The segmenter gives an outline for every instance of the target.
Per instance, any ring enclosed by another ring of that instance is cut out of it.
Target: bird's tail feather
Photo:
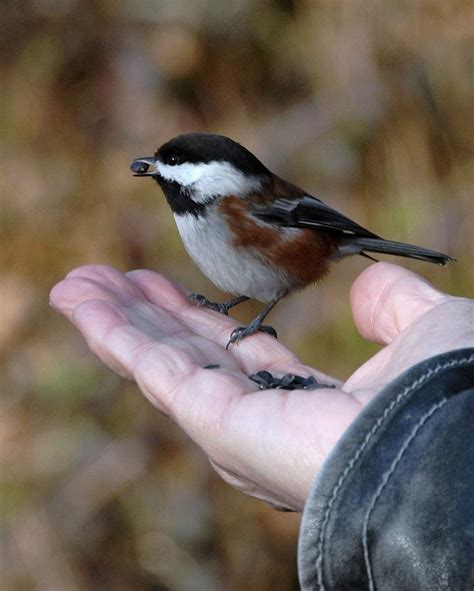
[[[376,238],[354,237],[341,244],[338,250],[339,254],[343,257],[355,254],[360,254],[364,255],[365,251],[393,255],[421,260],[436,264],[444,265],[455,259],[447,255],[434,251],[409,244]]]

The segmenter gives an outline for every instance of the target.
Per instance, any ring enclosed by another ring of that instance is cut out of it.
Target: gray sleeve
[[[474,348],[453,351],[431,358],[413,367],[387,386],[362,412],[340,441],[326,462],[312,489],[304,511],[299,542],[298,566],[302,590],[351,591],[363,590],[400,591],[474,590]]]

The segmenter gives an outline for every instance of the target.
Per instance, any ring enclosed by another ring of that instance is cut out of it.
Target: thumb
[[[372,341],[382,344],[388,344],[418,318],[439,304],[449,299],[446,295],[436,290],[425,280],[414,273],[396,265],[382,262],[374,264],[367,268],[355,281],[351,290],[351,303],[354,319],[357,327],[362,336]]]

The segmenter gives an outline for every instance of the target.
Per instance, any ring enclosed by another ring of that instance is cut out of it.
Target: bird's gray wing
[[[308,196],[303,196],[298,198],[279,198],[271,202],[261,204],[254,207],[252,212],[254,216],[263,221],[287,227],[306,228],[322,231],[332,232],[346,236],[380,238],[376,235],[314,197]]]

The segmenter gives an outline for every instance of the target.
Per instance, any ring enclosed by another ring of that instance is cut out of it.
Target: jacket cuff
[[[305,590],[362,589],[419,590],[474,588],[472,561],[474,554],[474,348],[452,351],[426,360],[414,366],[391,383],[364,409],[341,439],[325,463],[310,493],[303,515],[299,543],[298,563],[301,588]]]

